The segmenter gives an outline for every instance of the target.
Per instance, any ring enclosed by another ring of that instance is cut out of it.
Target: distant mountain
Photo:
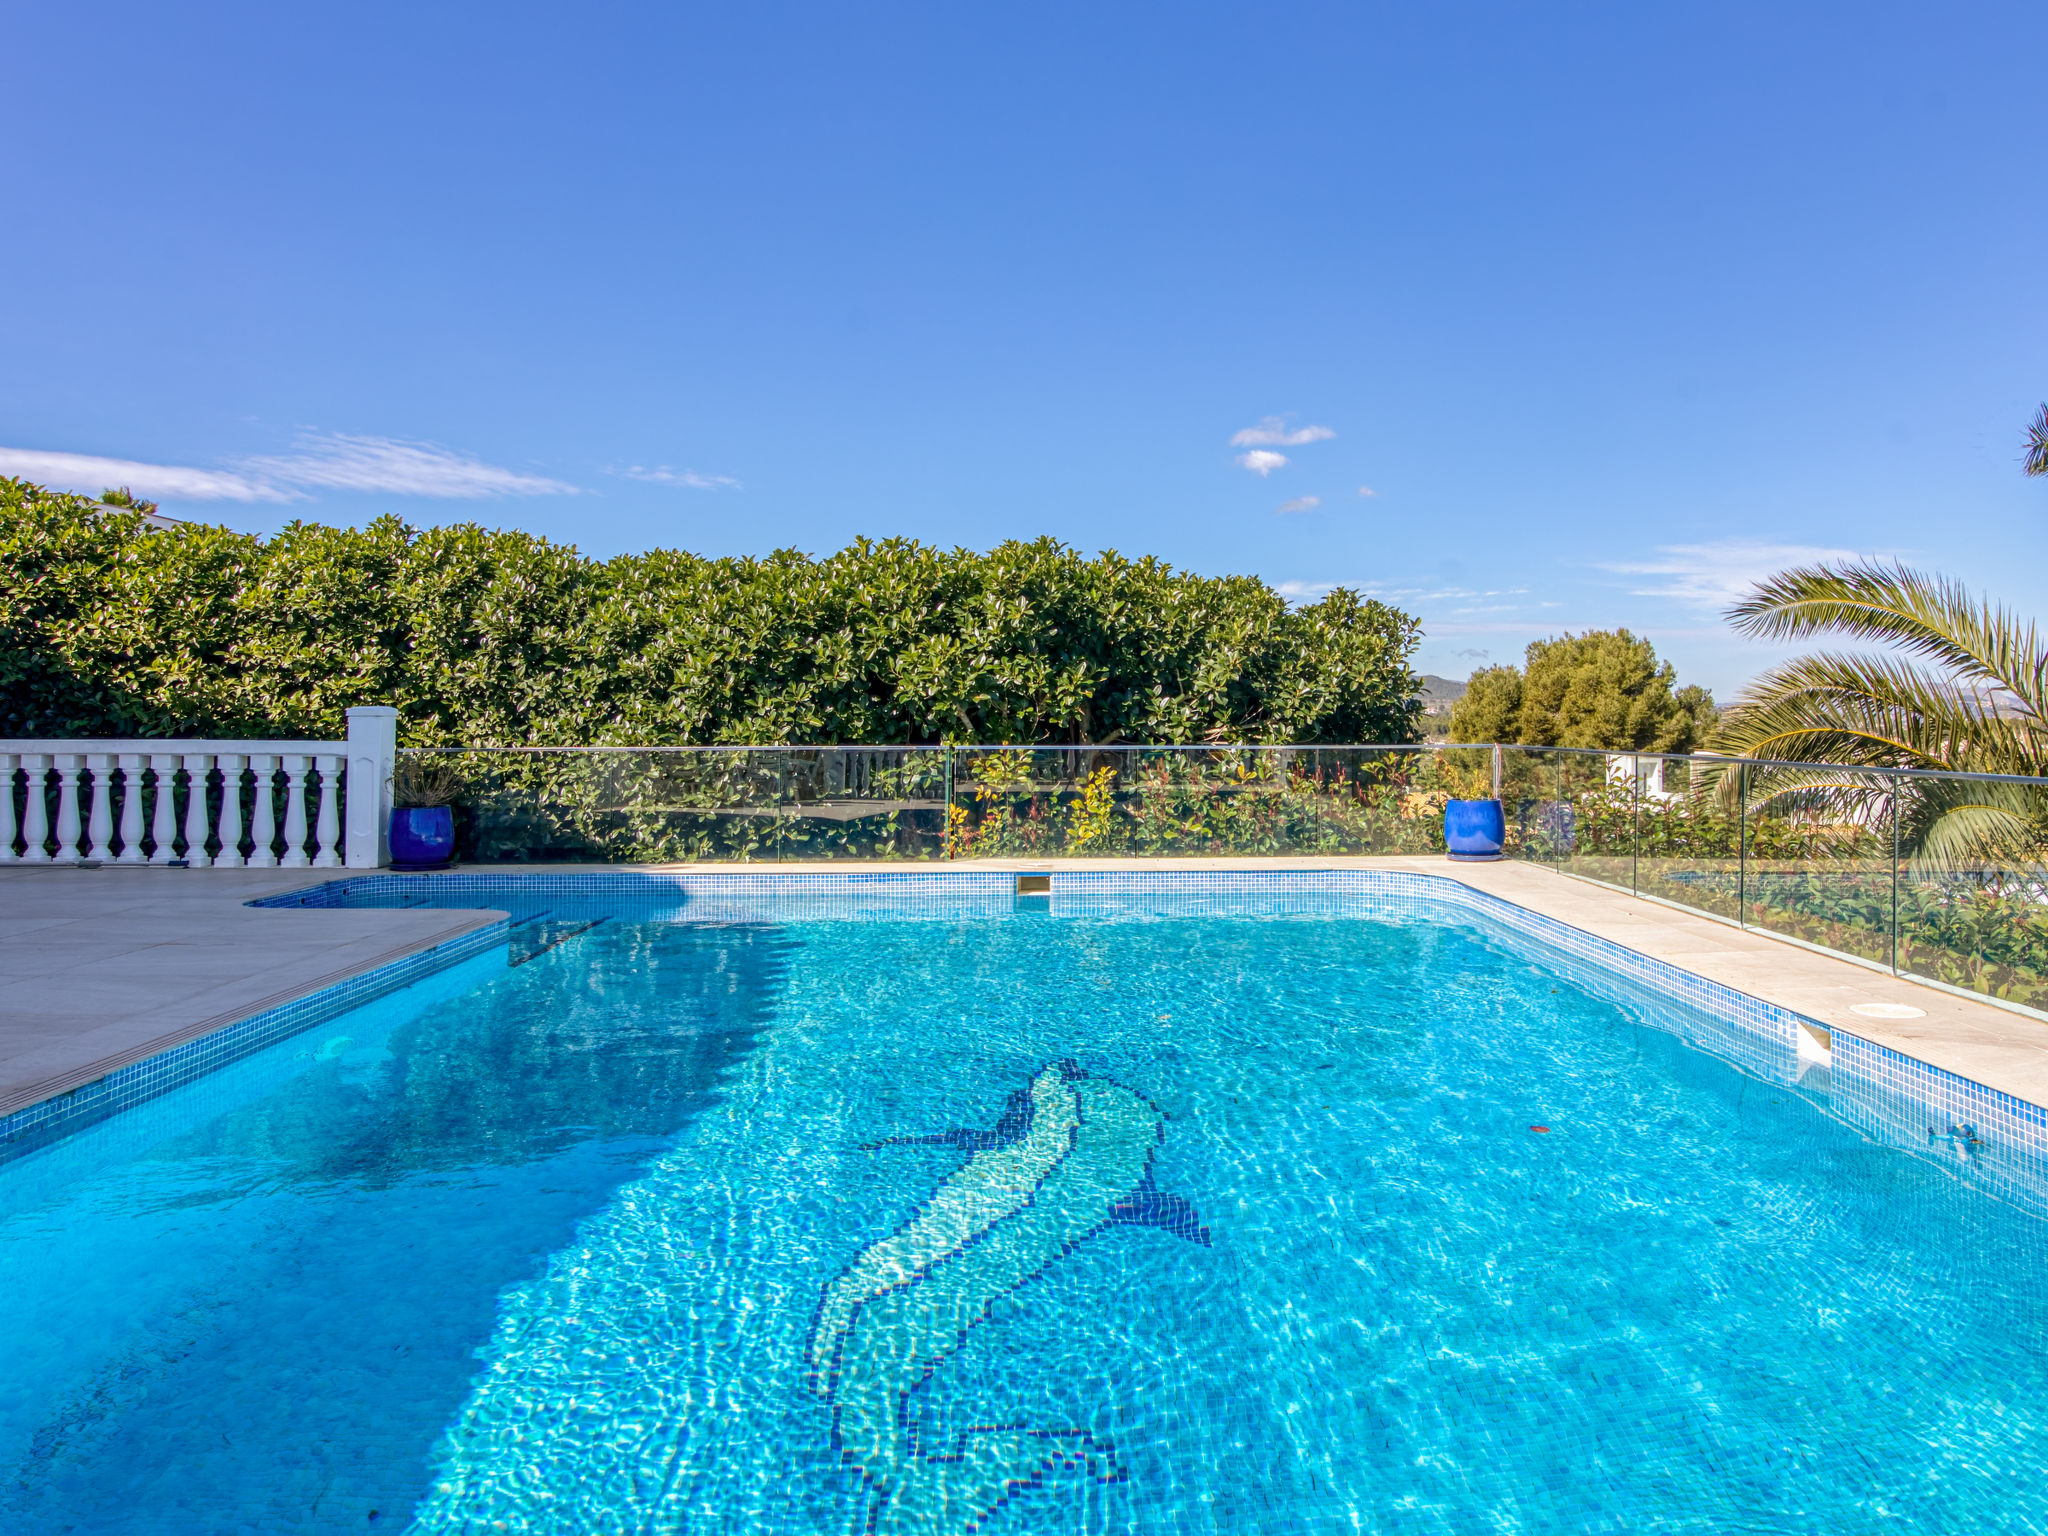
[[[1467,683],[1424,673],[1422,680],[1423,685],[1420,696],[1424,702],[1425,714],[1447,713],[1451,704],[1464,695],[1467,689]]]

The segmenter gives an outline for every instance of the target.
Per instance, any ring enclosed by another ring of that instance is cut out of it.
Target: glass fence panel
[[[678,752],[582,750],[519,752],[482,750],[431,754],[440,761],[456,763],[461,787],[455,800],[458,857],[471,863],[558,862],[640,863],[771,859],[780,856],[787,828],[785,804],[789,765],[783,754],[738,749]]]
[[[1560,871],[1625,890],[1632,890],[1636,805],[1635,756],[1563,752],[1556,754],[1556,822],[1561,832],[1556,845],[1556,863]]]
[[[2032,783],[1998,783],[1915,776],[1901,784],[1899,811],[1898,970],[2048,1012],[2048,786]]]
[[[1744,770],[1745,859],[1742,872],[1744,924],[1888,966],[1892,963],[1893,894],[1891,820],[1892,782],[1888,776],[1831,768],[1786,768],[1757,765]]]
[[[404,752],[451,767],[459,857],[470,863],[911,860],[985,857],[1442,855],[1447,802],[1500,795],[1506,855],[2048,1012],[2048,785],[1546,748],[1377,746],[1160,748],[1119,746],[1002,748],[840,747]]]
[[[1556,867],[1569,855],[1575,839],[1575,819],[1571,806],[1562,796],[1563,753],[1543,748],[1510,747],[1502,749],[1502,797],[1505,828],[1504,855]]]
[[[947,762],[944,750],[929,748],[803,748],[776,754],[784,760],[782,823],[778,857],[791,860],[858,859],[874,860],[933,859],[943,856],[946,826]]]
[[[1415,749],[1367,747],[1286,748],[1232,747],[1185,749],[1115,748],[955,749],[947,850],[950,857],[1424,854],[1444,852],[1443,809],[1448,796],[1463,789],[1454,755]]]
[[[1736,922],[1741,919],[1742,857],[1738,786],[1733,780],[1724,785],[1705,760],[1641,755],[1635,758],[1635,890],[1639,894],[1699,910]]]

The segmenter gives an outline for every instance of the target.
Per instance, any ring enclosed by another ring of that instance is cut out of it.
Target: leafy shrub
[[[822,560],[785,550],[760,559],[708,559],[665,549],[598,562],[533,535],[466,524],[420,530],[388,516],[357,530],[296,522],[268,540],[194,523],[155,533],[136,514],[0,477],[0,735],[339,735],[348,704],[396,704],[406,745],[494,745],[1413,740],[1419,682],[1407,666],[1419,633],[1412,616],[1342,589],[1298,610],[1254,577],[1204,578],[1108,552],[1089,560],[1049,538],[978,552],[866,539]]]

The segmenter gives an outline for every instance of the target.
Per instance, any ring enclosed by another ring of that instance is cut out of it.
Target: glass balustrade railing
[[[1501,797],[1507,856],[1937,983],[2048,1014],[2048,781],[1568,749],[1458,746],[1217,747],[834,747],[487,749],[434,752],[459,769],[458,830],[460,856],[473,863],[764,861],[1442,854],[1446,800]]]

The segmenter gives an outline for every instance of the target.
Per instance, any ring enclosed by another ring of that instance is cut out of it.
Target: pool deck
[[[253,898],[303,888],[348,874],[345,870],[188,870],[159,868],[85,869],[53,865],[0,868],[0,1115],[20,1109],[214,1030],[471,931],[503,915],[477,911],[262,909],[242,905]]]
[[[244,902],[349,876],[345,870],[197,870],[15,866],[0,869],[0,1115],[24,1107],[223,1026],[469,932],[502,914],[478,910],[262,909]],[[1445,877],[2040,1106],[2048,1106],[2048,1023],[1526,863],[1452,864],[1438,856],[1386,858],[962,861],[945,865],[861,864],[687,865],[689,871],[824,872],[932,870],[1178,870],[1391,869]],[[1924,1010],[1924,1018],[1874,1021],[1850,1010],[1867,1003],[1901,1003]],[[590,866],[528,866],[533,874],[590,872]]]

